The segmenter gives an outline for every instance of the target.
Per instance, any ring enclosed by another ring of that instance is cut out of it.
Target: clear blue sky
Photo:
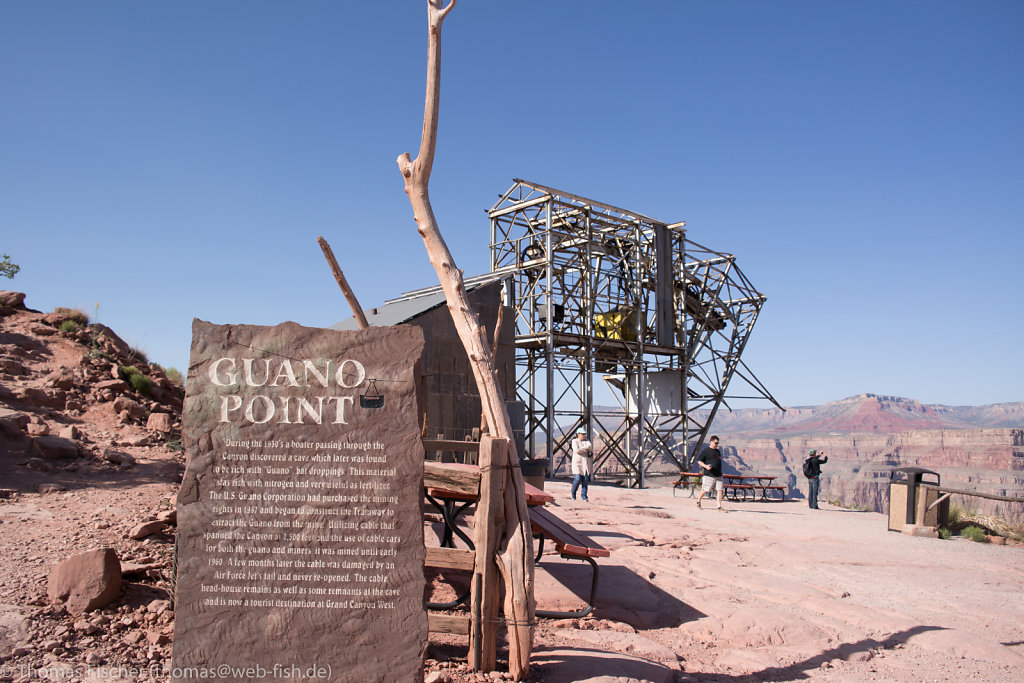
[[[1024,3],[1013,1],[547,2],[462,0],[444,25],[441,137],[430,189],[437,217],[458,263],[468,275],[487,271],[489,226],[484,211],[519,176],[667,221],[686,220],[691,239],[737,255],[740,267],[769,299],[743,357],[783,405],[816,404],[864,392],[901,395],[930,403],[965,405],[1024,400],[1024,318],[1021,314],[1024,195]],[[0,287],[26,291],[32,308],[80,307],[162,364],[187,368],[193,316],[217,323],[330,325],[350,314],[314,240],[327,237],[364,307],[436,281],[413,223],[394,158],[419,146],[425,65],[425,2],[105,1],[101,2],[6,0],[0,4],[0,246],[23,270]]]

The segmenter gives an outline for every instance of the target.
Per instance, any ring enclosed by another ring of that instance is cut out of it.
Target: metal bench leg
[[[593,570],[591,589],[589,599],[587,605],[582,609],[575,611],[558,611],[535,609],[535,616],[542,618],[561,618],[565,619],[582,618],[588,616],[593,610],[596,597],[599,575],[599,569],[597,563],[593,558],[562,554],[563,558],[571,560],[577,560],[589,562]]]

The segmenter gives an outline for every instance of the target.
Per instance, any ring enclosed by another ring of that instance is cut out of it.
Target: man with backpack
[[[820,485],[820,466],[828,460],[827,456],[823,451],[819,452],[814,449],[810,449],[808,458],[803,462],[803,472],[808,481],[809,486],[808,497],[809,505],[810,509],[819,509],[818,504],[818,497]]]

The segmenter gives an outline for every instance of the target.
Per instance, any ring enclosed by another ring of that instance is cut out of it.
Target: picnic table
[[[723,474],[723,487],[726,496],[735,501],[746,501],[749,494],[750,501],[757,500],[766,501],[785,500],[786,486],[772,484],[778,478],[772,475],[754,474]],[[673,496],[678,487],[688,487],[690,491],[690,497],[694,497],[697,482],[703,474],[698,472],[681,472],[678,479],[673,483]],[[769,494],[778,494],[780,498],[772,498]]]
[[[552,495],[524,481],[524,491],[530,515],[531,527],[534,537],[538,539],[537,562],[542,558],[545,537],[554,544],[556,552],[564,558],[583,561],[590,564],[592,570],[591,587],[588,603],[581,609],[573,611],[535,610],[537,617],[558,618],[581,618],[593,611],[597,590],[599,571],[595,558],[609,556],[610,552],[581,532],[565,522],[543,507],[555,500]],[[471,549],[475,549],[473,542],[458,526],[458,518],[476,503],[478,496],[466,490],[437,485],[424,487],[424,497],[441,514],[444,525],[440,547],[453,548],[456,535]],[[427,603],[429,609],[451,609],[466,601],[470,595],[468,590],[454,601],[447,603]],[[470,475],[479,469],[476,465],[447,463],[445,468],[456,473],[463,472]]]

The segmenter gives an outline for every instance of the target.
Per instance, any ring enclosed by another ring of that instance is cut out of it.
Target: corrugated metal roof
[[[372,326],[389,326],[404,323],[446,303],[446,297],[440,285],[430,287],[405,293],[400,297],[386,301],[383,306],[363,310],[368,322]],[[464,279],[464,285],[467,291],[471,291],[501,279],[506,275],[489,273],[487,274]],[[330,326],[329,329],[342,330],[358,330],[359,326],[354,316]]]

